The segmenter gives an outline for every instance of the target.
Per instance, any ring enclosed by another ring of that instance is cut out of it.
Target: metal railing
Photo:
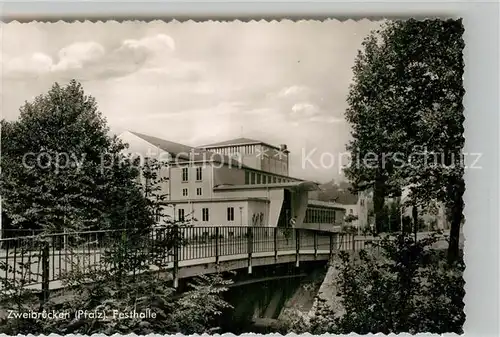
[[[68,232],[52,234],[44,234],[0,239],[0,289],[14,283],[21,286],[40,285],[47,292],[50,282],[64,279],[67,274],[76,271],[83,273],[101,268],[113,268],[107,258],[118,252],[131,256],[143,253],[140,262],[162,269],[171,269],[174,277],[174,284],[177,279],[180,261],[190,265],[213,263],[218,264],[221,259],[232,260],[247,259],[249,268],[255,255],[274,256],[276,260],[279,255],[296,255],[297,265],[300,260],[300,255],[307,254],[316,256],[320,254],[330,258],[338,250],[360,250],[373,240],[351,234],[328,232],[300,228],[250,227],[231,227],[227,226],[215,227],[186,227],[170,226],[170,227],[145,230],[133,229],[89,231],[85,232]]]

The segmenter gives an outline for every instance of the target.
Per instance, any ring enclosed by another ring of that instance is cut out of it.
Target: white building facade
[[[195,148],[138,133],[128,131],[121,134],[119,138],[129,145],[127,152],[132,155],[142,156],[167,161],[168,165],[162,169],[160,175],[167,179],[161,186],[161,193],[168,195],[165,204],[165,214],[175,221],[187,221],[196,226],[265,226],[274,227],[292,225],[297,228],[312,228],[333,231],[343,223],[345,209],[340,205],[332,203],[323,203],[308,199],[309,191],[319,189],[316,183],[288,176],[289,157],[286,145],[274,146],[261,142],[243,138]]]

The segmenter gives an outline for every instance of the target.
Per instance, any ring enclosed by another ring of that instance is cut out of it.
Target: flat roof
[[[237,139],[233,139],[215,143],[199,146],[201,148],[214,148],[225,147],[234,146],[253,145],[257,145],[261,144],[279,150],[281,149],[277,146],[276,146],[266,143],[262,141],[246,138],[235,138]]]
[[[345,205],[337,203],[332,202],[328,202],[311,199],[308,201],[308,205],[320,207],[330,208],[334,208],[346,210]]]
[[[195,203],[214,202],[218,202],[241,201],[253,201],[268,202],[270,201],[266,198],[254,197],[217,197],[213,198],[209,198],[191,199],[186,199],[166,200],[161,203],[165,205],[172,204],[184,204]]]
[[[288,188],[293,187],[309,191],[318,190],[319,188],[318,183],[310,181],[297,181],[293,182],[277,183],[265,184],[231,185],[227,185],[215,186],[214,190],[224,191],[222,190],[238,190],[259,189],[267,189],[284,188]]]

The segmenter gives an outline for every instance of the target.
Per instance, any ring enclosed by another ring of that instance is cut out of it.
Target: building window
[[[255,184],[255,175],[257,175],[253,172],[251,172],[251,184]]]
[[[209,221],[209,209],[207,208],[202,208],[202,221]]]
[[[360,201],[360,205],[363,206],[364,206],[364,199],[361,199]]]
[[[250,183],[250,172],[246,171],[245,172],[245,185],[251,184]]]
[[[188,189],[186,188],[185,187],[182,191],[182,195],[184,196],[188,196]]]
[[[261,184],[261,174],[257,174],[257,184]]]
[[[228,207],[227,210],[227,220],[230,221],[234,221],[234,207]]]
[[[202,169],[201,167],[197,167],[196,170],[196,179],[197,181],[201,181],[202,179]]]
[[[353,209],[350,209],[349,213],[350,211],[350,214],[353,214]]]
[[[262,184],[266,184],[267,182],[267,176],[264,175],[262,178]]]
[[[277,179],[275,175],[273,178],[273,183],[276,183],[277,181]]]
[[[188,180],[188,168],[182,168],[182,180],[183,182],[187,182]]]
[[[185,221],[185,216],[184,209],[180,208],[179,210],[178,208],[178,221],[183,222]]]
[[[197,188],[196,193],[199,197],[200,196],[202,195],[202,188]]]

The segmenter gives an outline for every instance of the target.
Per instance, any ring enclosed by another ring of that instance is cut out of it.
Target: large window
[[[197,181],[201,181],[202,179],[202,169],[201,167],[197,167],[196,170],[196,179]]]
[[[307,208],[304,222],[307,223],[335,223],[335,220],[336,212],[334,209],[314,208]]]
[[[230,221],[234,221],[234,207],[228,207],[227,210],[227,220]]]
[[[197,188],[196,193],[199,197],[200,196],[202,195],[202,188]]]
[[[178,210],[178,221],[182,222],[185,221],[185,213],[184,209],[180,208]]]
[[[260,184],[261,184],[261,174],[257,174],[257,182],[255,183]]]
[[[188,189],[186,188],[185,187],[182,191],[182,195],[184,196],[188,196]]]
[[[255,172],[251,172],[251,184],[255,184],[255,176],[256,176]]]
[[[207,208],[202,208],[202,221],[209,221],[209,209]]]
[[[188,168],[182,168],[182,180],[183,182],[187,182],[188,180]]]
[[[245,171],[245,185],[251,184],[250,183],[250,173],[249,171]]]

